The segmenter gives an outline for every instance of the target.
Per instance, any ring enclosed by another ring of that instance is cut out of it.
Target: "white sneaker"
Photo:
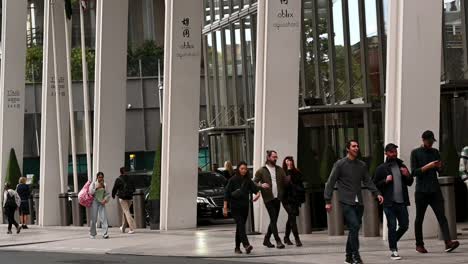
[[[136,232],[134,230],[130,230],[129,232],[128,230],[128,234],[134,234]]]
[[[104,240],[105,239],[108,239],[109,237],[109,235],[107,234],[105,235],[103,235]]]
[[[92,235],[91,234],[89,238],[91,239],[95,239],[96,237]]]
[[[398,251],[393,251],[391,255],[391,259],[394,260],[401,260],[401,258],[398,253]]]
[[[119,228],[121,232],[121,233],[125,233],[125,230],[123,226],[119,226],[121,227]]]

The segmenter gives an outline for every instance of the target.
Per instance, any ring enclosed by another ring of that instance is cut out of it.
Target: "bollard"
[[[83,219],[81,211],[81,206],[80,206],[77,193],[71,193],[70,196],[71,200],[72,218],[72,222],[73,226],[83,226]]]
[[[146,228],[146,220],[145,207],[145,203],[144,190],[140,189],[137,189],[133,195],[133,209],[136,228]]]
[[[444,209],[447,220],[449,226],[449,230],[451,239],[457,239],[456,211],[455,202],[455,189],[454,187],[455,181],[454,177],[449,176],[445,177],[439,177],[438,179],[444,199]],[[443,241],[443,237],[439,227],[439,239]]]
[[[28,198],[29,214],[30,212],[27,222],[27,224],[30,225],[34,223],[33,215],[34,211],[34,207],[33,202],[34,202],[33,197],[31,194]]]
[[[311,217],[310,202],[311,204],[310,193],[306,191],[306,200],[304,204],[302,204],[300,208],[299,219],[298,227],[300,234],[309,234],[312,232]]]
[[[68,194],[66,193],[61,193],[59,195],[60,221],[60,225],[63,226],[67,226],[69,225],[68,218],[69,213],[68,204]]]
[[[373,194],[369,191],[367,187],[362,187],[362,193],[364,209],[362,229],[363,229],[363,237],[376,237],[380,236],[380,224],[378,212],[378,205]]]
[[[35,220],[34,222],[37,226],[39,223],[39,193],[35,193],[34,196],[33,201],[34,199],[34,220]]]
[[[340,236],[344,235],[344,225],[342,207],[339,201],[339,195],[337,189],[338,188],[335,188],[331,202],[332,206],[332,208],[331,212],[327,213],[327,217],[328,235],[331,236]]]

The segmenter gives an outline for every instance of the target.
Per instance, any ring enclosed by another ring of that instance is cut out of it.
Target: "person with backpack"
[[[98,216],[100,217],[101,226],[104,231],[103,236],[104,240],[109,238],[108,231],[108,222],[106,210],[105,206],[109,201],[110,196],[106,189],[106,185],[104,181],[104,175],[102,172],[98,172],[96,181],[91,184],[89,188],[89,194],[93,195],[94,199],[91,207],[90,232],[90,238],[93,239],[95,238],[97,234],[96,227]]]
[[[285,181],[284,196],[282,203],[288,215],[288,219],[286,223],[286,227],[285,231],[284,242],[287,245],[293,245],[289,237],[292,230],[295,239],[295,243],[297,247],[301,247],[302,243],[300,239],[296,219],[296,217],[299,216],[299,209],[301,204],[305,202],[305,189],[303,183],[303,178],[301,173],[295,166],[294,160],[292,156],[287,156],[284,160],[282,165],[283,169],[286,173]]]
[[[122,225],[120,228],[120,232],[125,233],[126,225],[128,222],[129,229],[128,234],[133,234],[135,229],[135,222],[130,212],[130,208],[132,204],[133,194],[135,192],[135,188],[133,184],[130,180],[128,175],[126,173],[125,167],[120,167],[120,175],[115,181],[112,191],[112,197],[114,200],[116,195],[117,196],[123,212],[122,219]]]
[[[12,189],[10,184],[6,182],[5,186],[4,195],[4,205],[3,203],[5,215],[7,216],[8,222],[8,229],[7,234],[12,234],[12,233],[11,229],[13,224],[16,228],[16,233],[19,234],[21,230],[21,226],[16,222],[14,215],[16,211],[19,207],[21,203],[21,199],[16,191]]]

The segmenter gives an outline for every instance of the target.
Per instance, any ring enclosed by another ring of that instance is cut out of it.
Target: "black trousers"
[[[271,237],[272,233],[277,242],[281,240],[278,233],[277,222],[280,210],[281,204],[280,200],[276,198],[266,203],[265,204],[267,210],[270,218],[270,222],[267,233],[266,233],[265,237],[265,241],[269,241]]]
[[[398,251],[397,243],[405,233],[408,229],[409,223],[409,217],[407,207],[405,204],[393,203],[392,206],[385,206],[383,209],[386,216],[388,229],[388,235],[389,249],[392,251]],[[398,223],[398,230],[397,227],[397,221]]]
[[[18,224],[15,219],[14,216],[16,209],[8,208],[4,208],[5,212],[6,217],[7,215],[8,223],[8,230],[11,231],[13,225],[17,228],[19,227]]]
[[[292,230],[293,235],[296,240],[299,240],[299,235],[297,223],[296,219],[297,213],[299,209],[289,203],[285,202],[282,202],[283,206],[288,214],[288,218],[286,223],[285,234],[285,238],[289,238]]]
[[[445,214],[444,207],[444,200],[441,192],[432,193],[416,192],[415,195],[416,211],[415,228],[416,246],[424,246],[423,237],[423,223],[427,207],[430,205],[435,214],[441,229],[442,234],[445,241],[451,240],[450,235],[448,224]]]
[[[359,255],[359,231],[362,223],[362,219],[364,208],[362,205],[352,205],[342,204],[343,213],[347,226],[349,230],[347,242],[346,247],[346,255],[350,256],[353,255]]]
[[[248,247],[250,244],[248,238],[246,234],[246,222],[248,217],[249,207],[241,208],[237,208],[233,207],[235,208],[231,208],[231,213],[234,219],[236,224],[235,243],[235,248],[240,248],[240,244],[242,243],[244,247]]]

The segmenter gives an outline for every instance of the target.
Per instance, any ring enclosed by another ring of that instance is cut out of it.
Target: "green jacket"
[[[260,188],[262,196],[264,203],[267,203],[273,200],[272,181],[270,173],[267,167],[263,166],[255,173],[254,182]],[[276,165],[276,179],[278,194],[278,199],[283,201],[284,193],[284,180],[286,176],[284,170],[280,167]],[[261,188],[261,183],[266,183],[270,185],[270,188],[266,189]]]

